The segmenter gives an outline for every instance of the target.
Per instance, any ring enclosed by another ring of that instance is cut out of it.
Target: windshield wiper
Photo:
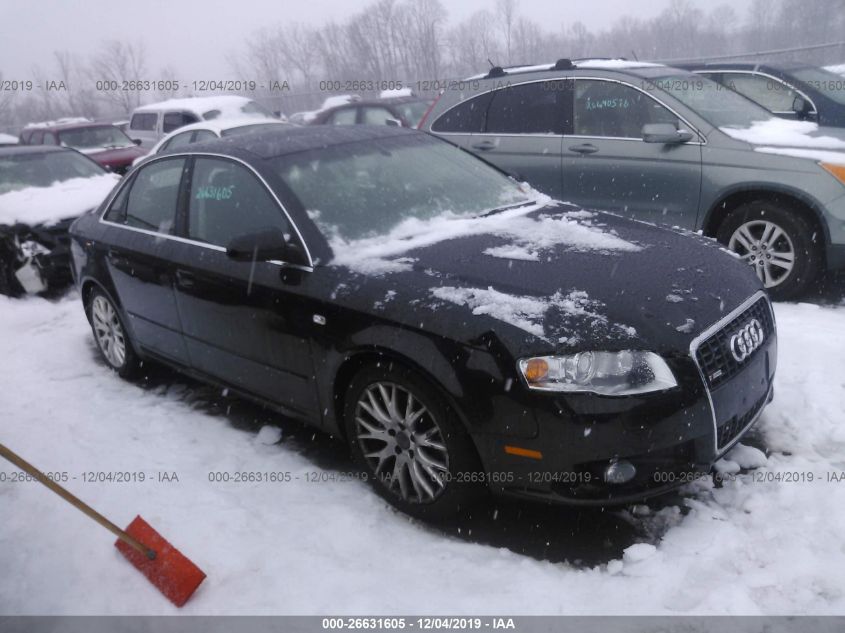
[[[517,203],[495,208],[474,217],[483,218],[509,210],[529,205],[537,201],[529,199],[523,202]]]

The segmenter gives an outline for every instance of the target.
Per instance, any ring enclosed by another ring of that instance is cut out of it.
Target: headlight
[[[519,360],[519,368],[529,387],[536,390],[563,392],[589,392],[604,395],[620,396],[633,395],[665,390],[677,386],[677,382],[671,370],[663,359],[653,352],[635,351],[606,352],[601,351],[586,351],[571,355],[534,357]]]
[[[822,162],[819,162],[818,164],[836,178],[840,183],[845,184],[845,165],[841,165]]]

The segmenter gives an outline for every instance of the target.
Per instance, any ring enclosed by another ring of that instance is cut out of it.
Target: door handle
[[[128,259],[121,255],[117,252],[115,250],[109,249],[107,253],[108,261],[118,268],[129,268],[129,263]]]
[[[472,148],[482,151],[486,151],[491,150],[496,148],[497,144],[494,142],[489,140],[485,140],[471,145]]]
[[[196,280],[195,276],[191,273],[187,271],[179,269],[181,270],[177,270],[176,275],[177,282],[180,287],[187,288],[191,288],[195,286]]]
[[[598,147],[592,144],[588,143],[583,143],[585,144],[574,145],[567,148],[571,151],[581,154],[590,154],[598,152]]]

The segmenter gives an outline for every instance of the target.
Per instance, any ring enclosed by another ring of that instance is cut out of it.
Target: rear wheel
[[[822,256],[820,237],[810,224],[794,210],[784,204],[760,200],[742,205],[729,214],[718,229],[717,239],[738,255],[752,267],[773,298],[777,300],[786,300],[800,297],[808,288],[820,271]]]
[[[384,366],[367,366],[356,375],[349,387],[345,401],[344,419],[347,438],[352,456],[365,469],[376,492],[402,511],[421,518],[434,519],[453,515],[469,505],[484,492],[483,484],[472,482],[481,480],[478,458],[471,440],[438,391],[416,373],[396,364]]]
[[[139,369],[140,363],[129,341],[128,336],[117,309],[107,295],[99,289],[95,289],[89,298],[88,305],[88,314],[96,342],[101,355],[108,365],[122,377],[129,378]]]

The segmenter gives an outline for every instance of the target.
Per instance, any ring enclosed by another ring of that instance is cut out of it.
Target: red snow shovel
[[[0,443],[0,455],[33,477],[118,537],[115,546],[147,579],[178,607],[183,606],[195,591],[206,576],[199,568],[176,549],[143,520],[140,516],[136,516],[125,532],[119,528],[82,501],[48,478],[33,466]]]

